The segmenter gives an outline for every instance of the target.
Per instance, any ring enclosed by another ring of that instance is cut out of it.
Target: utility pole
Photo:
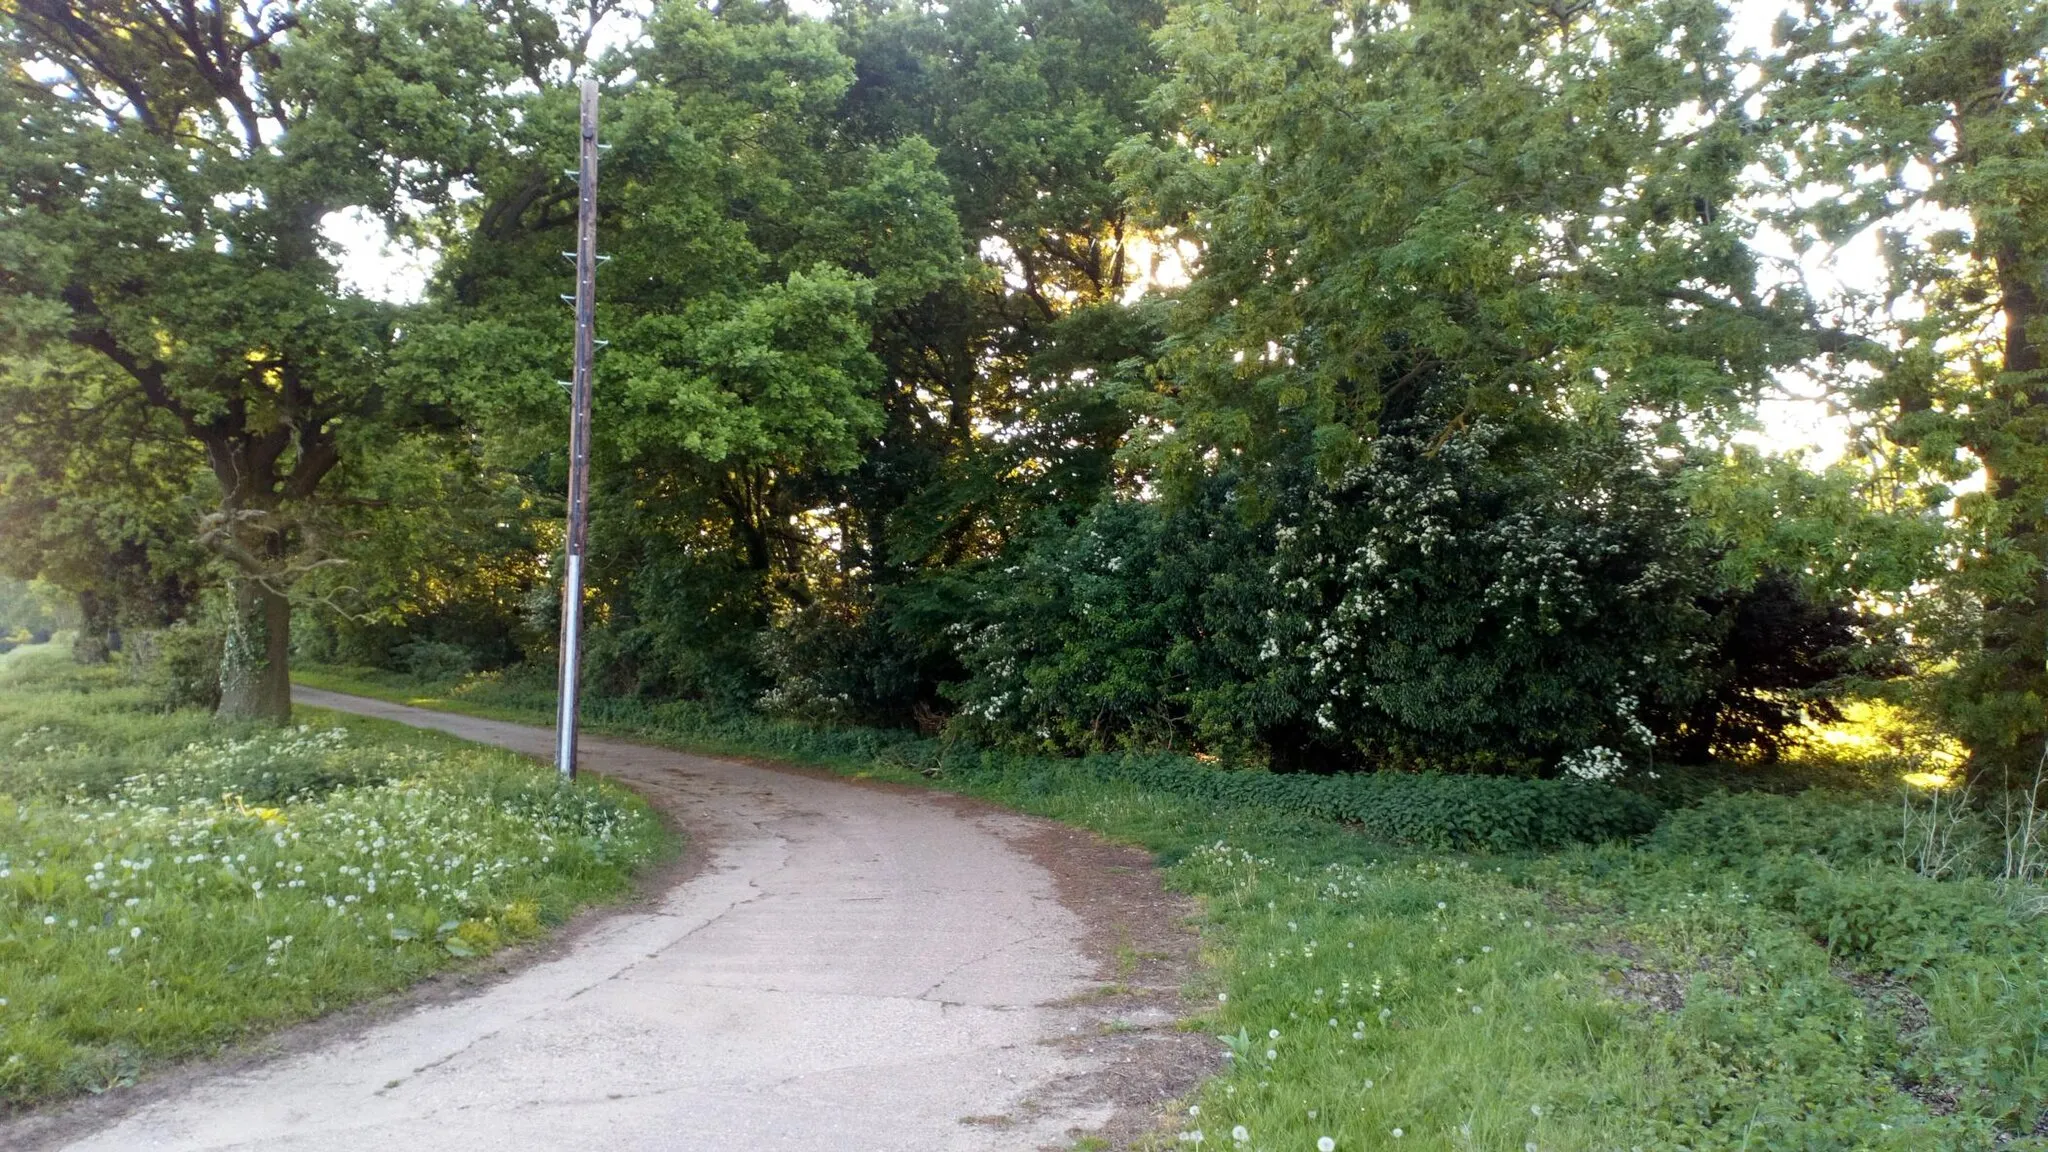
[[[574,362],[571,390],[571,425],[558,698],[556,766],[565,782],[575,778],[581,655],[584,558],[587,537],[594,330],[596,198],[598,152],[597,135],[598,85],[588,78],[581,85],[578,233],[576,268]]]

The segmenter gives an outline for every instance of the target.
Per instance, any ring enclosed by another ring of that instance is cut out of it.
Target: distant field
[[[155,1060],[214,1049],[251,1031],[327,1012],[545,931],[580,906],[623,892],[633,871],[664,850],[668,836],[642,801],[599,781],[564,789],[546,769],[515,755],[379,722],[312,715],[298,728],[221,727],[201,712],[152,712],[116,668],[79,669],[54,650],[24,649],[0,658],[0,1106],[16,1106],[127,1083]]]
[[[1955,1150],[2048,1148],[2048,920],[2032,912],[2026,890],[2004,890],[1982,873],[1928,880],[1903,864],[1898,799],[1881,793],[1723,796],[1672,813],[1645,842],[1504,855],[1433,854],[1375,842],[1339,824],[1257,807],[1218,808],[1093,775],[1086,760],[994,755],[936,760],[906,735],[710,713],[692,706],[597,699],[590,712],[606,730],[684,746],[798,759],[856,773],[967,791],[1151,847],[1175,884],[1203,899],[1211,983],[1199,989],[1199,1026],[1233,1051],[1235,1069],[1190,1099],[1178,1136],[1206,1147],[1307,1150],[1327,1136],[1337,1149],[1652,1149]],[[327,668],[304,679],[328,687],[544,723],[552,705],[545,688],[513,676],[423,685],[393,674]]]

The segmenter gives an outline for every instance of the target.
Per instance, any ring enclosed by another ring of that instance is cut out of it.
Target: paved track
[[[425,1006],[314,1050],[201,1082],[68,1146],[83,1150],[375,1150],[702,1149],[714,1152],[931,1152],[1068,1146],[1070,1131],[1102,1123],[1111,1110],[1070,1089],[1090,1072],[1082,1046],[1051,1043],[1095,1024],[1082,1011],[1055,1003],[1099,986],[1081,947],[1083,923],[1057,900],[1053,878],[1013,843],[1030,825],[1019,817],[980,815],[934,798],[592,738],[582,744],[585,764],[631,783],[672,812],[709,855],[705,867],[644,910],[622,912],[576,938],[567,951],[469,997]],[[300,703],[386,717],[540,755],[552,747],[549,731],[301,689]]]

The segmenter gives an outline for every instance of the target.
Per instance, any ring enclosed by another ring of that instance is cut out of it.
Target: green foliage
[[[89,661],[103,658],[119,629],[157,629],[180,617],[195,599],[201,554],[192,536],[194,455],[187,445],[163,442],[159,423],[124,399],[123,383],[81,356],[59,354],[51,358],[17,357],[0,376],[0,524],[0,569],[60,588],[75,607],[78,652]],[[108,452],[108,443],[125,443],[125,451]]]
[[[1185,757],[1162,755],[1096,755],[1069,761],[950,749],[937,758],[939,773],[984,788],[993,780],[1024,781],[1027,787],[1056,788],[1061,778],[1131,785],[1147,791],[1217,806],[1241,806],[1344,823],[1378,840],[1439,849],[1515,851],[1642,835],[1656,825],[1660,809],[1638,795],[1610,785],[1577,781],[1546,781],[1484,776],[1396,773],[1325,775],[1220,769]]]
[[[288,595],[305,575],[342,559],[328,542],[355,535],[407,439],[446,432],[448,390],[429,391],[391,371],[405,313],[343,289],[323,229],[327,216],[355,208],[394,227],[457,212],[456,186],[501,144],[491,127],[513,60],[567,52],[508,34],[476,7],[430,2],[377,5],[290,3],[248,12],[116,2],[82,9],[12,4],[0,17],[0,212],[9,223],[0,246],[0,344],[10,365],[0,387],[8,437],[44,434],[39,470],[6,470],[5,505],[46,505],[5,536],[31,541],[32,560],[12,559],[99,595],[121,579],[151,587],[167,553],[201,544],[232,594],[222,708],[232,715],[288,720]],[[70,425],[87,429],[85,441],[49,440]],[[198,573],[173,564],[169,575],[190,582]]]
[[[774,615],[837,592],[838,560],[819,551],[819,528],[847,522],[820,509],[886,427],[886,375],[876,333],[937,293],[961,290],[971,270],[948,185],[931,146],[915,136],[882,138],[844,131],[856,69],[828,26],[773,5],[658,5],[641,39],[605,65],[608,74],[631,68],[635,81],[604,98],[605,174],[599,191],[605,251],[598,324],[609,344],[599,362],[592,579],[605,608],[592,643],[618,689],[728,701],[753,699],[765,686],[755,638]],[[550,349],[566,338],[559,252],[573,246],[573,213],[561,211],[575,105],[568,90],[551,84],[526,99],[511,147],[478,174],[487,207],[450,259],[448,305],[422,333],[413,370],[494,398],[492,453],[552,500],[565,480],[557,437],[562,366]]]
[[[1563,408],[1590,420],[1655,420],[1675,439],[1681,415],[1729,419],[1769,377],[1769,368],[1811,355],[1796,292],[1779,290],[1765,304],[1738,199],[1757,138],[1721,9],[1697,0],[1628,0],[1552,10],[1505,3],[1330,7],[1301,0],[1251,4],[1197,1],[1173,6],[1158,41],[1172,71],[1153,100],[1164,124],[1118,153],[1126,184],[1159,224],[1201,246],[1201,268],[1177,308],[1157,414],[1173,431],[1160,442],[1166,468],[1192,467],[1209,448],[1267,459],[1300,450],[1293,436],[1307,430],[1321,470],[1332,477],[1371,457],[1383,410],[1397,412],[1418,380],[1452,380],[1467,416]]]
[[[1689,660],[1704,630],[1702,566],[1664,479],[1625,445],[1536,433],[1523,440],[1502,428],[1482,426],[1433,444],[1422,428],[1383,433],[1373,459],[1324,490],[1312,490],[1283,513],[1274,576],[1277,613],[1262,656],[1293,704],[1285,720],[1299,745],[1390,749],[1426,762],[1455,762],[1483,754],[1548,767],[1566,757],[1603,747],[1635,760],[1648,759],[1655,736],[1643,719],[1655,709],[1687,703],[1699,689]]]
[[[1827,184],[1832,194],[1780,210],[1779,222],[1801,247],[1874,233],[1885,274],[1846,293],[1840,307],[1872,341],[1833,375],[1840,393],[1864,422],[1874,501],[1905,497],[1922,508],[1943,510],[1944,545],[1920,571],[1931,584],[1910,602],[1934,701],[1970,746],[1982,771],[2031,765],[2048,733],[2048,599],[2041,576],[2048,556],[2048,321],[2048,117],[2048,16],[2037,5],[2009,0],[1890,8],[1817,0],[1783,15],[1767,73],[1767,115],[1778,125],[1785,149],[1770,190]]]
[[[1272,550],[1270,528],[1244,523],[1226,481],[1205,486],[1198,499],[1170,505],[1124,499],[1106,500],[1070,526],[1048,523],[1015,551],[978,574],[973,615],[954,626],[966,680],[945,690],[960,705],[952,729],[966,738],[1031,746],[1047,751],[1096,750],[1124,746],[1169,747],[1191,744],[1207,715],[1199,712],[1201,692],[1221,690],[1230,677],[1252,667],[1271,584],[1256,567]],[[1216,738],[1231,735],[1230,726],[1217,725]]]
[[[1695,679],[1703,689],[1677,717],[1652,720],[1652,727],[1661,732],[1660,753],[1682,763],[1700,763],[1716,757],[1775,765],[1801,734],[1804,724],[1837,724],[1845,718],[1838,704],[1846,686],[1905,669],[1885,658],[1897,650],[1895,640],[1881,618],[1857,611],[1841,600],[1823,600],[1783,572],[1768,571],[1746,587],[1720,590],[1702,599],[1699,606],[1712,616],[1706,632],[1711,644],[1695,650]]]
[[[1553,773],[1591,757],[1606,767],[1776,750],[1785,730],[1826,709],[1868,644],[1851,613],[1778,576],[1739,589],[1719,585],[1711,551],[1694,536],[1673,482],[1641,449],[1567,428],[1480,423],[1445,439],[1412,424],[1382,432],[1373,459],[1327,485],[1300,468],[1255,476],[1215,475],[1170,500],[1110,500],[1069,527],[1053,522],[980,574],[977,612],[958,628],[968,679],[947,691],[962,706],[954,722],[961,734],[1055,751],[1192,744],[1312,770],[1413,765]]]
[[[473,653],[457,645],[425,640],[415,640],[399,646],[394,652],[402,668],[414,678],[428,682],[438,682],[458,679],[474,670],[475,660]]]
[[[1751,796],[1716,799],[1672,816],[1640,853],[1592,852],[1562,859],[1561,876],[1574,898],[1608,905],[1670,970],[1695,973],[1680,1024],[1702,1044],[1715,1073],[1760,1085],[1765,1099],[1719,1099],[1673,1130],[1672,1136],[1740,1122],[1776,1146],[1850,1147],[1893,1138],[1850,1120],[1863,1107],[1914,1112],[1906,1098],[1954,1109],[1944,1120],[1891,1120],[1922,1147],[1979,1147],[2033,1132],[2048,1105],[2048,1066],[2038,1014],[2048,1002],[2048,977],[2039,960],[2048,925],[2029,905],[2039,894],[1974,875],[1934,880],[1911,869],[1896,806],[1862,797],[1812,792],[1796,797]]]
[[[0,576],[0,639],[15,643],[37,634],[48,636],[59,627],[64,617],[64,606],[56,589],[50,585]]]
[[[763,672],[773,685],[755,702],[765,712],[815,721],[889,724],[901,727],[928,724],[932,714],[916,707],[921,678],[916,655],[886,630],[886,617],[868,605],[850,604],[836,599],[814,603],[781,615],[761,636],[760,659]]]
[[[219,631],[203,623],[192,622],[137,636],[130,659],[145,692],[145,698],[152,706],[164,710],[192,709],[213,710],[220,704],[223,637]]]

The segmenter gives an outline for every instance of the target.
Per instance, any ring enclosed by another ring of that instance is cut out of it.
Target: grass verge
[[[1163,1143],[1273,1150],[1909,1150],[2048,1149],[2048,923],[1989,880],[1927,880],[1896,862],[1897,808],[1857,795],[1719,796],[1676,814],[1641,842],[1497,855],[1420,852],[1374,841],[1339,823],[1256,805],[1213,805],[1099,775],[1084,761],[992,756],[932,762],[909,736],[710,713],[689,705],[596,699],[589,713],[593,729],[694,750],[779,757],[860,775],[956,789],[1150,847],[1172,884],[1201,898],[1211,981],[1193,1021],[1232,1053],[1231,1070],[1203,1087]],[[389,674],[319,669],[302,682],[431,707],[548,724],[553,700],[544,686],[492,677],[426,686]]]
[[[623,892],[634,871],[672,846],[658,819],[640,799],[600,781],[563,788],[550,773],[522,757],[391,724],[316,716],[297,728],[222,727],[200,712],[152,712],[114,668],[78,669],[59,655],[27,648],[0,658],[0,1106],[9,1109],[129,1083],[151,1062],[216,1049],[253,1031],[319,1015],[545,931],[579,907]]]

